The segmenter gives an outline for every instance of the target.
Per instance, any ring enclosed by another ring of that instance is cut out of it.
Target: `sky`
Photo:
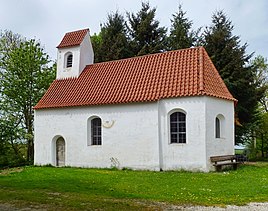
[[[66,32],[89,28],[91,35],[100,31],[100,24],[106,22],[107,14],[117,10],[124,15],[127,11],[137,13],[141,8],[141,0],[0,0],[0,30],[11,30],[12,32],[20,34],[29,39],[35,39],[39,40],[52,60],[56,60],[57,52],[56,46],[58,45]],[[178,5],[182,3],[182,8],[188,18],[193,21],[193,29],[211,25],[211,18],[214,12],[218,10],[223,10],[232,22],[234,26],[233,35],[240,36],[241,44],[248,43],[247,52],[249,54],[255,52],[254,56],[261,55],[268,59],[268,0],[184,0],[149,0],[151,7],[156,7],[156,19],[160,21],[160,26],[170,27],[170,20],[173,14],[178,11]]]

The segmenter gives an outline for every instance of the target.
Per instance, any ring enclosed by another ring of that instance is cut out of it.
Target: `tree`
[[[94,53],[94,61],[95,63],[102,62],[102,56],[101,51],[100,47],[101,49],[102,40],[101,33],[98,34],[94,33],[95,34],[91,36],[91,41]]]
[[[143,1],[141,10],[137,14],[133,14],[127,13],[128,20],[129,22],[128,29],[131,41],[131,47],[133,50],[133,54],[137,56],[142,55],[160,52],[165,50],[166,32],[167,31],[165,27],[159,27],[159,21],[155,20],[156,7],[151,9],[149,3],[144,3]]]
[[[21,132],[16,121],[17,117],[9,114],[11,113],[6,111],[6,107],[4,107],[4,103],[2,103],[4,99],[2,94],[3,90],[2,84],[3,78],[2,76],[5,70],[4,64],[1,61],[3,60],[4,56],[8,57],[8,53],[17,48],[24,39],[21,35],[12,33],[12,32],[7,30],[5,31],[0,31],[0,64],[1,62],[0,70],[0,96],[1,100],[0,105],[0,167],[12,166],[22,162],[23,160],[23,156],[20,152],[17,136]],[[12,107],[9,109],[13,109]]]
[[[32,162],[34,149],[33,136],[33,107],[39,100],[55,77],[55,65],[49,66],[50,61],[47,54],[43,50],[39,43],[34,40],[26,40],[20,42],[18,46],[13,48],[8,51],[4,51],[0,52],[2,59],[0,63],[0,67],[2,68],[0,84],[2,101],[0,103],[1,109],[2,111],[1,122],[9,122],[9,126],[13,127],[21,133],[15,132],[16,136],[6,132],[7,138],[11,139],[14,142],[18,140],[27,141],[27,161]],[[5,38],[1,37],[1,42],[5,42]]]
[[[264,93],[260,98],[260,102],[261,108],[264,112],[268,112],[268,66],[267,59],[260,55],[254,58],[254,59],[251,63],[255,71],[255,79],[254,77],[255,83],[259,84],[258,85],[258,89],[260,89],[260,93]]]
[[[20,138],[23,132],[21,127],[19,126],[21,122],[21,119],[17,117],[16,113],[2,111],[1,113],[0,124],[0,167],[5,167],[10,166],[10,167],[18,165],[25,164],[25,161],[23,153],[22,154],[21,149],[23,145],[21,142]]]
[[[268,157],[268,113],[266,112],[267,113],[262,113],[262,114],[259,119],[255,128],[256,140],[257,144],[257,151],[260,151],[261,153],[261,158]],[[265,155],[266,153],[266,157]]]
[[[232,34],[233,28],[232,22],[227,18],[223,11],[218,11],[212,15],[212,25],[205,30],[204,35],[204,45],[209,55],[231,93],[238,101],[236,108],[236,114],[241,126],[237,125],[236,130],[236,142],[241,142],[244,137],[249,134],[248,132],[251,125],[255,121],[257,105],[262,95],[261,90],[257,89],[258,85],[254,79],[254,68],[249,64],[249,60],[252,56],[252,54],[248,55],[246,53],[247,44],[240,46],[240,37]]]
[[[199,39],[198,35],[201,29],[199,29],[196,31],[192,30],[192,28],[193,22],[186,17],[185,18],[186,13],[182,9],[182,5],[179,5],[178,12],[172,15],[171,23],[170,34],[168,38],[168,42],[169,50],[173,50],[180,49],[188,48],[193,46],[196,45]]]
[[[101,46],[100,48],[102,53],[101,58],[102,56],[102,61],[107,61],[120,59],[129,57],[131,56],[130,52],[129,43],[127,35],[127,32],[126,23],[123,16],[118,13],[120,12],[116,11],[117,12],[108,14],[107,21],[101,29],[101,34],[100,32],[102,43],[101,41]]]
[[[4,55],[5,54],[12,50],[16,48],[20,45],[21,42],[25,41],[25,37],[24,39],[21,35],[17,34],[15,34],[11,31],[5,30],[7,31],[3,31],[5,32],[0,31],[0,58],[2,59]]]
[[[261,153],[261,157],[264,158],[266,152],[266,157],[268,157],[268,67],[267,60],[262,56],[258,55],[258,56],[254,58],[251,62],[251,64],[255,72],[254,76],[254,80],[258,87],[260,93],[264,93],[260,98],[258,110],[258,119],[255,124],[254,131],[255,138],[256,144],[255,143],[256,149],[253,150],[257,152],[260,151]],[[255,155],[258,156],[258,153]]]

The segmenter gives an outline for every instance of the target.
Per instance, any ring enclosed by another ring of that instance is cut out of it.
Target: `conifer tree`
[[[199,39],[198,40],[198,36],[200,29],[196,31],[192,30],[192,28],[193,22],[186,17],[186,13],[182,9],[182,5],[179,5],[178,12],[172,15],[171,23],[170,34],[168,38],[168,42],[169,50],[171,50],[182,49],[191,47],[195,45]]]
[[[155,20],[156,8],[151,9],[149,3],[144,3],[143,1],[141,10],[135,14],[131,13],[127,13],[129,23],[128,27],[131,40],[131,47],[133,51],[133,54],[138,56],[147,54],[160,52],[165,50],[166,31],[167,31],[165,27],[159,27],[159,21]]]
[[[101,27],[101,31],[98,35],[94,35],[92,38],[95,55],[95,62],[107,61],[120,59],[129,57],[131,56],[128,39],[127,34],[126,24],[123,16],[117,11],[113,13],[108,14],[107,18],[107,22]]]
[[[248,132],[251,124],[255,121],[255,117],[258,101],[262,93],[260,93],[254,80],[254,70],[249,63],[249,59],[253,56],[246,54],[246,50],[247,44],[240,46],[240,37],[232,34],[234,27],[223,11],[218,11],[212,15],[212,25],[205,30],[204,35],[205,42],[204,45],[208,53],[232,95],[238,100],[238,103],[235,110],[239,123],[236,128],[236,142],[242,141],[242,139]]]

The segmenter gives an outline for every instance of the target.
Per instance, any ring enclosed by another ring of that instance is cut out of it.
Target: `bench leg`
[[[236,170],[237,170],[237,164],[233,164],[233,169]]]
[[[217,172],[221,171],[222,167],[223,166],[220,165],[216,166],[216,171],[219,171]]]

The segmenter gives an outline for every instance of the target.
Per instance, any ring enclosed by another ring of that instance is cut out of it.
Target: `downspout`
[[[160,100],[158,100],[157,103],[158,120],[158,143],[159,159],[159,170],[162,171],[163,171],[163,153],[162,142],[161,127],[161,120],[160,105]]]

